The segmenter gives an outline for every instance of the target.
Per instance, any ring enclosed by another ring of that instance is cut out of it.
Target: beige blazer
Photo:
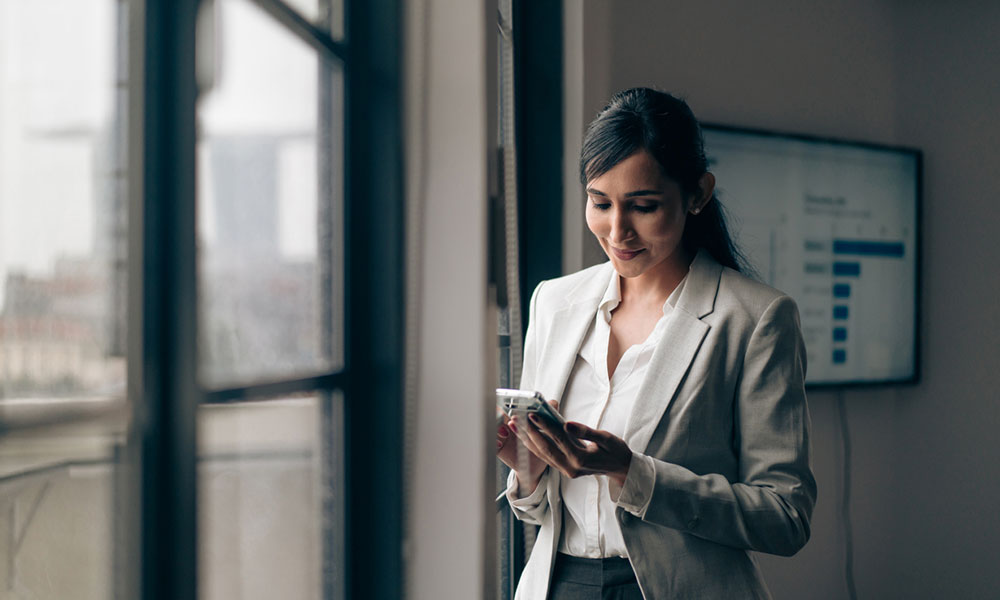
[[[769,595],[749,550],[791,556],[810,538],[809,521],[817,493],[809,458],[809,420],[804,389],[806,361],[796,305],[789,296],[720,265],[705,251],[698,252],[650,365],[623,435],[631,449],[654,458],[655,474],[651,498],[639,517],[618,506],[616,514],[634,571],[646,600],[765,598]],[[521,389],[541,391],[547,399],[560,399],[576,357],[612,273],[610,262],[540,284],[532,296]],[[550,468],[544,475],[545,497],[537,508],[513,511],[520,520],[541,526],[517,590],[518,600],[545,600],[563,521],[558,472]]]

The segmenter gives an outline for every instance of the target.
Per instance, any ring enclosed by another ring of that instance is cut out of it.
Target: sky
[[[0,4],[0,304],[7,273],[18,271],[40,276],[50,275],[58,258],[88,256],[94,252],[96,229],[95,179],[99,177],[100,153],[107,150],[94,142],[105,139],[115,108],[116,17],[114,0],[3,0]],[[205,134],[262,133],[290,136],[278,153],[279,249],[284,258],[302,258],[316,253],[316,237],[302,233],[315,231],[316,162],[314,145],[317,65],[314,53],[245,0],[222,0],[217,34],[217,84],[201,103],[200,118]],[[212,209],[210,161],[204,146],[199,155],[199,228],[202,239],[210,244],[214,238],[215,216]],[[300,6],[308,17],[316,14],[316,0],[299,0],[291,4]]]

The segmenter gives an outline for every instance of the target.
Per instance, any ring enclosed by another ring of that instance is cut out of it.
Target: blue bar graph
[[[846,363],[846,350],[842,349],[834,349],[832,359],[835,364],[842,364]]]
[[[833,262],[833,274],[836,276],[851,276],[856,277],[860,276],[861,266],[859,262]]]
[[[851,293],[851,289],[849,284],[843,283],[839,283],[833,285],[833,296],[836,298],[849,298]]]
[[[833,240],[833,254],[868,256],[899,258],[904,257],[904,244],[901,242],[891,242],[856,240]]]
[[[833,330],[833,342],[841,342],[846,341],[847,337],[847,329],[844,327],[835,327]]]
[[[835,305],[833,308],[833,318],[836,320],[846,320],[848,317],[848,306],[842,305]]]

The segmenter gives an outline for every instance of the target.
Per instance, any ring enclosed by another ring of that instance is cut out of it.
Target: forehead
[[[625,193],[638,189],[654,189],[664,191],[676,186],[672,180],[664,175],[659,163],[645,150],[639,150],[621,161],[603,174],[588,181],[587,188],[592,188],[607,193]]]

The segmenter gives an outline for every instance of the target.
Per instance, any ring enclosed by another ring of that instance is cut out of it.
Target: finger
[[[544,448],[541,448],[534,444],[528,436],[525,434],[523,438],[518,438],[520,442],[519,449],[524,452],[529,453],[533,460],[537,460],[549,466],[555,466],[556,462],[552,456],[548,454]]]
[[[551,438],[545,432],[552,429],[546,426],[544,422],[534,415],[518,415],[512,423],[511,428],[518,436],[521,441],[529,444],[534,448],[544,451],[551,447]]]
[[[525,421],[518,420],[518,434],[523,443],[530,446],[537,455],[542,456],[543,454],[550,453],[550,439],[542,433],[530,418]]]
[[[533,415],[531,418],[532,423],[539,425],[543,433],[552,440],[562,453],[568,456],[575,455],[577,451],[581,449],[582,445],[571,437],[567,433],[562,427],[558,427],[550,424],[544,419]]]
[[[501,423],[497,426],[496,433],[496,438],[498,452],[506,446],[517,446],[517,438],[516,436],[508,424]]]
[[[503,448],[512,433],[510,431],[505,424],[500,424],[498,427],[496,437],[496,447],[498,452]]]
[[[606,431],[595,429],[578,422],[568,422],[565,427],[567,433],[579,439],[595,442],[600,447],[605,448],[617,437]]]
[[[531,425],[525,424],[520,417],[516,416],[511,418],[508,424],[509,429],[513,432],[520,443],[518,450],[522,448],[526,449],[532,454],[540,458],[540,451],[532,442],[527,432]]]
[[[537,414],[532,413],[527,416],[528,421],[538,430],[547,436],[552,437],[558,434],[558,427],[555,426],[546,418],[541,417]]]
[[[560,451],[551,438],[546,435],[533,425],[526,423],[517,429],[522,434],[521,437],[523,443],[531,448],[533,453],[548,464],[561,470],[567,463],[565,455]]]
[[[517,441],[516,436],[510,435],[507,439],[502,439],[498,436],[496,439],[496,457],[509,467],[516,470],[518,463],[517,457],[519,451],[523,452],[522,446]]]
[[[528,443],[532,444],[538,457],[549,466],[557,470],[568,478],[574,478],[579,475],[578,460],[565,452],[564,447],[547,435],[536,428],[530,428],[526,434],[529,439]]]
[[[574,439],[567,435],[562,426],[538,414],[532,414],[528,416],[529,421],[541,432],[564,448],[569,448],[575,446],[579,446]],[[558,406],[557,401],[549,401],[550,405],[554,408]]]

